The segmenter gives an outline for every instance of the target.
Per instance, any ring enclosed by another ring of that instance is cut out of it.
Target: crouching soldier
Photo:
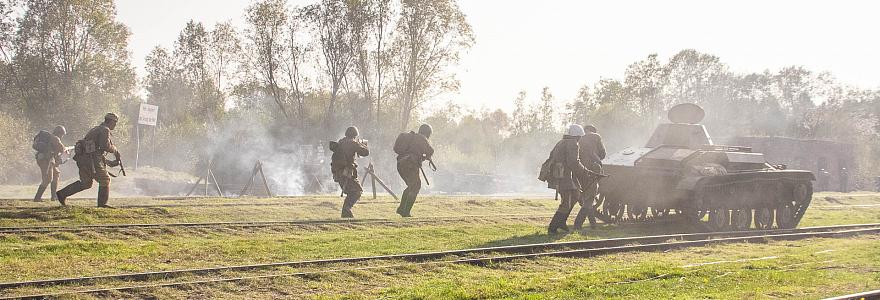
[[[47,187],[51,185],[51,191],[50,196],[53,202],[56,200],[57,187],[60,175],[59,165],[63,163],[61,158],[61,154],[67,151],[60,139],[67,133],[65,127],[59,125],[54,128],[51,134],[46,131],[41,130],[34,139],[34,143],[33,147],[37,152],[35,156],[37,164],[41,173],[41,182],[33,200],[37,202],[42,201],[42,196]]]
[[[548,234],[556,234],[559,229],[569,232],[566,222],[576,201],[582,188],[579,182],[588,180],[591,172],[580,162],[578,140],[585,134],[583,128],[579,125],[575,124],[570,126],[567,132],[559,142],[555,145],[542,169],[549,168],[548,187],[554,189],[559,193],[561,201],[548,227]]]
[[[72,183],[57,193],[57,199],[62,205],[66,205],[65,199],[79,192],[88,189],[92,187],[93,181],[97,181],[99,186],[97,201],[97,207],[110,208],[107,204],[109,198],[110,178],[107,168],[108,166],[113,167],[119,165],[119,154],[111,139],[111,130],[115,129],[118,121],[118,116],[112,113],[106,114],[103,122],[89,131],[84,138],[76,143],[74,159],[77,163],[79,171],[80,180]],[[104,156],[106,154],[114,154],[117,160],[111,161],[107,161]]]
[[[337,142],[331,142],[329,146],[333,154],[331,158],[331,171],[333,178],[341,187],[343,192],[346,196],[343,205],[341,215],[342,218],[353,218],[352,208],[360,198],[363,190],[358,178],[356,158],[359,156],[364,157],[369,155],[369,150],[365,140],[356,140],[359,133],[357,128],[352,126],[347,129],[344,137]]]

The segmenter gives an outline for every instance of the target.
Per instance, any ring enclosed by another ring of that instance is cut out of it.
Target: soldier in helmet
[[[592,125],[584,126],[585,131],[585,135],[579,139],[579,156],[581,163],[591,171],[598,174],[602,174],[602,161],[606,155],[606,151],[601,138],[597,131],[596,127]],[[598,190],[598,177],[589,177],[585,182],[581,182],[582,192],[579,196],[579,200],[581,207],[574,221],[574,228],[579,231],[584,224],[585,219],[589,219],[591,229],[595,228],[596,224],[593,207],[592,206]]]
[[[109,198],[110,176],[107,170],[108,166],[113,167],[119,164],[119,154],[117,149],[111,139],[111,130],[115,129],[118,121],[118,116],[112,113],[107,113],[104,118],[103,122],[89,131],[82,140],[78,141],[75,148],[76,152],[74,159],[77,163],[79,171],[80,180],[72,183],[57,193],[57,199],[62,205],[66,205],[66,198],[81,191],[91,188],[93,181],[97,181],[99,187],[97,201],[97,207],[110,208],[107,204]],[[107,161],[104,156],[106,154],[113,154],[118,158],[114,161]]]
[[[59,125],[53,129],[52,134],[46,134],[46,140],[41,143],[43,146],[36,152],[36,161],[41,173],[41,182],[35,195],[34,201],[42,201],[42,196],[47,187],[51,184],[51,192],[50,196],[53,201],[56,199],[57,186],[60,175],[59,165],[63,163],[60,155],[66,151],[65,147],[60,139],[66,134],[66,127]]]
[[[346,196],[343,205],[341,215],[342,218],[353,218],[352,208],[360,198],[363,190],[358,178],[356,158],[359,156],[364,157],[370,155],[366,140],[357,140],[359,133],[357,128],[353,126],[347,128],[345,132],[345,136],[337,142],[331,142],[329,146],[333,154],[331,158],[331,171],[333,178],[340,186]]]
[[[424,124],[419,127],[418,133],[412,132],[400,134],[395,142],[394,149],[398,155],[397,160],[397,169],[401,177],[407,186],[402,195],[400,204],[396,213],[403,217],[411,217],[411,211],[421,187],[421,183],[420,172],[422,164],[425,160],[430,160],[434,151],[428,140],[433,132],[431,125]]]
[[[556,234],[559,229],[569,231],[566,222],[582,188],[579,182],[586,182],[592,174],[585,166],[581,163],[578,142],[581,137],[586,134],[580,125],[574,124],[569,127],[567,132],[555,146],[551,152],[548,160],[551,165],[552,180],[548,181],[550,188],[556,189],[561,197],[561,202],[548,227],[548,234]]]

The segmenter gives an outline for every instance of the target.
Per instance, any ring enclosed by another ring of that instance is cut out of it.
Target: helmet
[[[349,127],[348,127],[345,132],[345,136],[348,137],[353,138],[358,136],[359,134],[357,127],[353,126]]]
[[[64,126],[58,125],[53,130],[53,135],[58,136],[62,136],[66,134],[66,129]]]
[[[428,138],[430,138],[431,134],[432,134],[433,130],[431,126],[427,124],[423,124],[419,127],[418,132],[418,133]]]
[[[577,137],[581,137],[585,135],[585,132],[582,126],[577,124],[573,124],[569,126],[567,133],[567,135]]]
[[[111,112],[109,112],[104,116],[104,120],[106,121],[111,120],[115,122],[118,122],[118,116],[115,114]]]
[[[594,125],[590,124],[583,127],[585,131],[593,133],[597,133],[597,129]]]

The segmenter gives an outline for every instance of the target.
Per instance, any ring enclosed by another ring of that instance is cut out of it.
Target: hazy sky
[[[690,48],[717,55],[736,72],[757,72],[799,64],[816,71],[831,71],[840,81],[867,88],[880,88],[880,42],[878,38],[880,4],[872,1],[716,1],[577,1],[460,0],[459,4],[476,33],[476,45],[465,54],[457,70],[461,86],[460,93],[444,97],[472,107],[500,107],[509,110],[517,93],[525,89],[533,99],[538,97],[542,87],[548,86],[557,98],[568,101],[581,85],[594,83],[601,78],[621,78],[626,66],[655,52],[664,60],[682,49]],[[134,62],[141,74],[144,56],[156,45],[170,46],[187,21],[193,19],[208,24],[228,20],[241,25],[243,12],[251,0],[118,0],[119,19],[130,27],[133,34],[130,43]]]

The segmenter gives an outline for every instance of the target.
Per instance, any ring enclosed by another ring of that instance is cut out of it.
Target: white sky
[[[467,106],[511,109],[513,100],[520,90],[526,90],[532,99],[538,97],[542,87],[548,86],[557,98],[564,100],[572,99],[581,85],[594,83],[601,78],[621,78],[626,66],[655,52],[664,60],[680,50],[690,48],[717,55],[736,72],[757,72],[792,65],[801,65],[815,71],[830,71],[842,82],[866,88],[880,88],[880,42],[878,38],[880,2],[840,0],[836,1],[763,1],[755,0],[717,1],[593,1],[459,0],[459,4],[473,28],[477,39],[475,46],[465,54],[457,72],[461,85],[460,93],[443,97]],[[241,25],[243,12],[251,0],[117,0],[120,21],[128,25],[133,33],[130,45],[139,74],[143,73],[144,56],[156,45],[170,47],[187,21],[192,19],[209,24],[229,20]]]

